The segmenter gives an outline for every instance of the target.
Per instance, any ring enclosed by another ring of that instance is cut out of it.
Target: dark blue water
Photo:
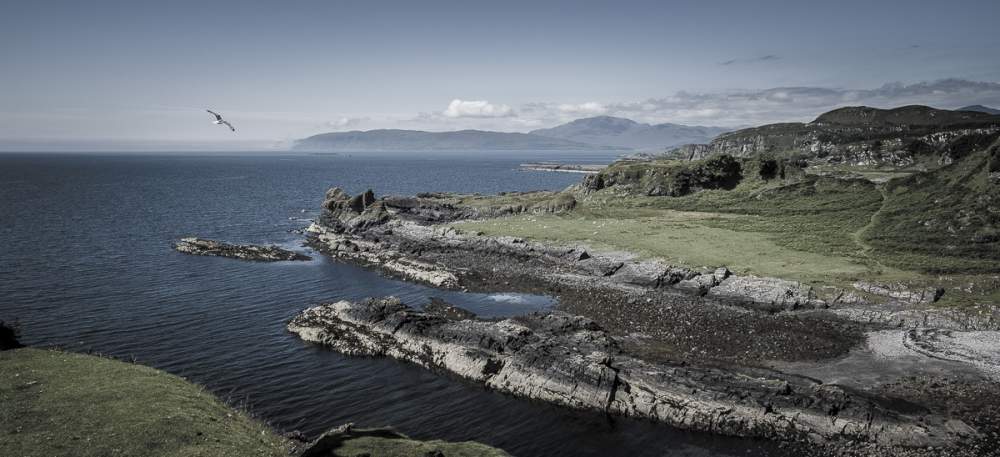
[[[394,280],[318,256],[312,262],[266,264],[180,254],[172,250],[172,241],[190,235],[240,242],[275,243],[300,249],[301,236],[288,231],[306,226],[327,188],[337,185],[354,194],[372,186],[377,194],[429,191],[483,192],[563,188],[580,180],[580,174],[517,171],[518,160],[359,158],[316,156],[223,156],[0,155],[0,320],[20,320],[25,344],[98,352],[155,366],[204,385],[224,398],[247,402],[254,412],[282,430],[299,429],[311,435],[348,421],[363,426],[391,425],[413,437],[482,441],[521,456],[606,456],[770,455],[761,443],[683,432],[661,425],[575,411],[502,395],[451,377],[391,360],[344,356],[302,343],[283,329],[287,320],[304,308],[327,301],[394,294],[417,306],[436,296],[486,316],[505,316],[549,308],[554,300],[540,296],[449,292]]]

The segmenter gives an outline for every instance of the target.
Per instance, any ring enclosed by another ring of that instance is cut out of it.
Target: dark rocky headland
[[[908,107],[893,111],[854,107],[825,114],[811,124],[784,124],[725,134],[707,146],[687,146],[660,156],[626,160],[610,165],[563,192],[519,192],[488,196],[432,193],[378,197],[370,190],[354,197],[335,187],[326,193],[321,217],[307,230],[311,246],[336,258],[441,288],[542,293],[559,297],[556,311],[496,321],[479,319],[456,306],[435,302],[422,312],[391,298],[326,304],[306,310],[287,325],[298,336],[348,354],[386,356],[453,373],[496,390],[568,406],[648,419],[692,430],[781,441],[804,455],[990,455],[1000,432],[997,399],[1000,394],[1000,319],[996,228],[1000,219],[1000,116]],[[671,261],[670,237],[662,245],[648,241],[662,234],[684,237],[696,223],[690,243],[729,255],[756,248],[754,243],[772,243],[773,253],[750,254],[741,268]],[[700,234],[734,247],[720,252]],[[798,267],[773,266],[770,257],[802,264]],[[605,226],[614,226],[613,235],[600,239]]]

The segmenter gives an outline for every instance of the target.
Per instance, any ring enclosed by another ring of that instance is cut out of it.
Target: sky
[[[916,103],[951,109],[974,103],[1000,107],[1000,1],[941,1],[901,0],[817,2],[795,1],[479,1],[143,1],[63,1],[31,0],[0,3],[0,148],[36,147],[57,149],[87,144],[147,148],[284,148],[293,140],[321,132],[389,128],[441,131],[471,128],[507,131],[529,131],[592,115],[615,115],[645,122],[735,127],[787,121],[807,121],[834,107],[865,104],[882,108]],[[235,134],[212,123],[206,107],[224,114],[238,129]]]

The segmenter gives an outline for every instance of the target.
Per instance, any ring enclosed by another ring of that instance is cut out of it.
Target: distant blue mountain
[[[707,143],[716,136],[729,130],[718,127],[691,126],[668,123],[654,125],[636,122],[629,119],[607,116],[600,116],[575,120],[552,128],[535,130],[528,133],[589,144],[624,148],[636,150],[661,150],[678,145],[694,143]]]
[[[408,130],[394,130],[384,129],[379,130],[324,133],[296,141],[293,148],[297,150],[331,152],[380,152],[403,151],[540,151],[555,150],[578,151],[608,149],[608,147],[602,147],[569,140],[530,134],[468,130],[445,132],[432,132]]]
[[[989,114],[1000,115],[1000,109],[991,108],[981,105],[971,105],[969,106],[963,107],[956,110],[957,111],[972,111],[985,113]]]

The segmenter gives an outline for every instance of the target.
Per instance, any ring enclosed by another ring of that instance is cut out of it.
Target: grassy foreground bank
[[[181,378],[150,367],[88,355],[30,348],[0,351],[0,457],[112,456],[177,457],[210,456],[214,457],[289,456],[294,444],[262,423],[226,405],[204,389]],[[306,452],[310,456],[339,456],[422,457],[427,455],[464,456],[508,456],[503,451],[473,442],[417,441],[388,430],[357,430],[336,438],[323,452]]]
[[[94,356],[39,349],[24,348],[0,353],[0,455],[13,457],[40,456],[288,456],[291,444],[263,424],[227,406],[205,390],[178,377],[149,367]]]

